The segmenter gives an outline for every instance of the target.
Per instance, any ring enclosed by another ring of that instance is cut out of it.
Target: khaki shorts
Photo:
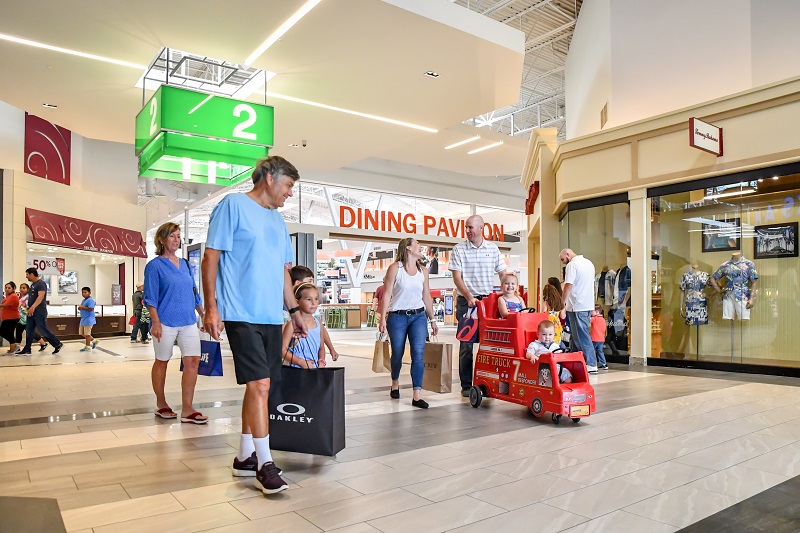
[[[91,336],[92,328],[94,326],[88,325],[90,326],[79,326],[79,335],[86,336]]]

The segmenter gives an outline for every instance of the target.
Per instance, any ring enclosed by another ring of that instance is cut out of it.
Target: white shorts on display
[[[153,338],[155,355],[156,359],[162,361],[168,361],[172,358],[174,344],[176,340],[181,353],[181,357],[190,356],[201,356],[201,349],[199,331],[195,323],[181,327],[171,327],[162,325],[162,334],[160,340]]]
[[[732,298],[725,298],[722,303],[723,307],[723,319],[728,320],[734,320],[734,313],[739,320],[749,320],[750,316],[750,310],[747,306],[747,300],[736,300]]]

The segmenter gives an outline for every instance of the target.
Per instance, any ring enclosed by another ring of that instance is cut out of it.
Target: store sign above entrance
[[[723,139],[722,128],[718,127],[695,118],[690,118],[689,124],[690,142],[690,146],[716,155],[720,158],[723,154]]]
[[[257,159],[268,156],[268,149],[274,144],[274,109],[270,106],[237,100],[166,85],[162,85],[151,98],[136,117],[135,153],[139,158],[139,174],[144,177],[175,180],[202,184],[233,185],[247,179]]]
[[[458,220],[442,217],[436,217],[425,215],[419,222],[414,214],[357,208],[341,205],[339,209],[339,226],[343,228],[355,228],[366,230],[400,233],[412,236],[420,231],[425,235],[434,235],[442,237],[465,238],[465,219]],[[483,229],[483,235],[485,239],[495,241],[505,241],[504,226],[486,223]]]
[[[124,256],[146,258],[145,242],[141,233],[137,231],[120,228],[46,212],[25,208],[25,223],[32,233],[27,237],[29,241],[74,249],[99,252]]]
[[[34,268],[38,271],[39,275],[64,275],[65,269],[65,259],[61,258],[41,257],[35,257],[27,256],[27,268]]]

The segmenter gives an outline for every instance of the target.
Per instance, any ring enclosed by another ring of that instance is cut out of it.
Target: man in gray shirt
[[[137,335],[141,330],[142,343],[147,343],[147,330],[141,327],[141,320],[143,304],[143,294],[144,284],[138,284],[135,291],[132,296],[133,310],[133,314],[135,318],[135,321],[132,328],[131,337],[131,342],[139,342],[137,339]]]

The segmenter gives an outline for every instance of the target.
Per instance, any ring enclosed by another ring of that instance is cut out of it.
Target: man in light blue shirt
[[[269,447],[268,399],[270,384],[280,379],[282,352],[283,303],[289,311],[296,334],[306,336],[307,328],[297,312],[299,308],[293,293],[289,270],[294,259],[290,238],[284,221],[278,210],[292,194],[293,185],[300,178],[296,168],[281,156],[270,156],[258,162],[252,176],[254,187],[250,192],[243,194],[229,194],[215,208],[211,215],[208,236],[201,270],[204,293],[208,296],[204,323],[206,331],[217,340],[224,323],[233,357],[237,383],[246,385],[242,409],[242,434],[239,451],[233,463],[234,476],[255,477],[255,486],[265,494],[280,492],[289,486],[280,478],[281,471],[274,464]]]

